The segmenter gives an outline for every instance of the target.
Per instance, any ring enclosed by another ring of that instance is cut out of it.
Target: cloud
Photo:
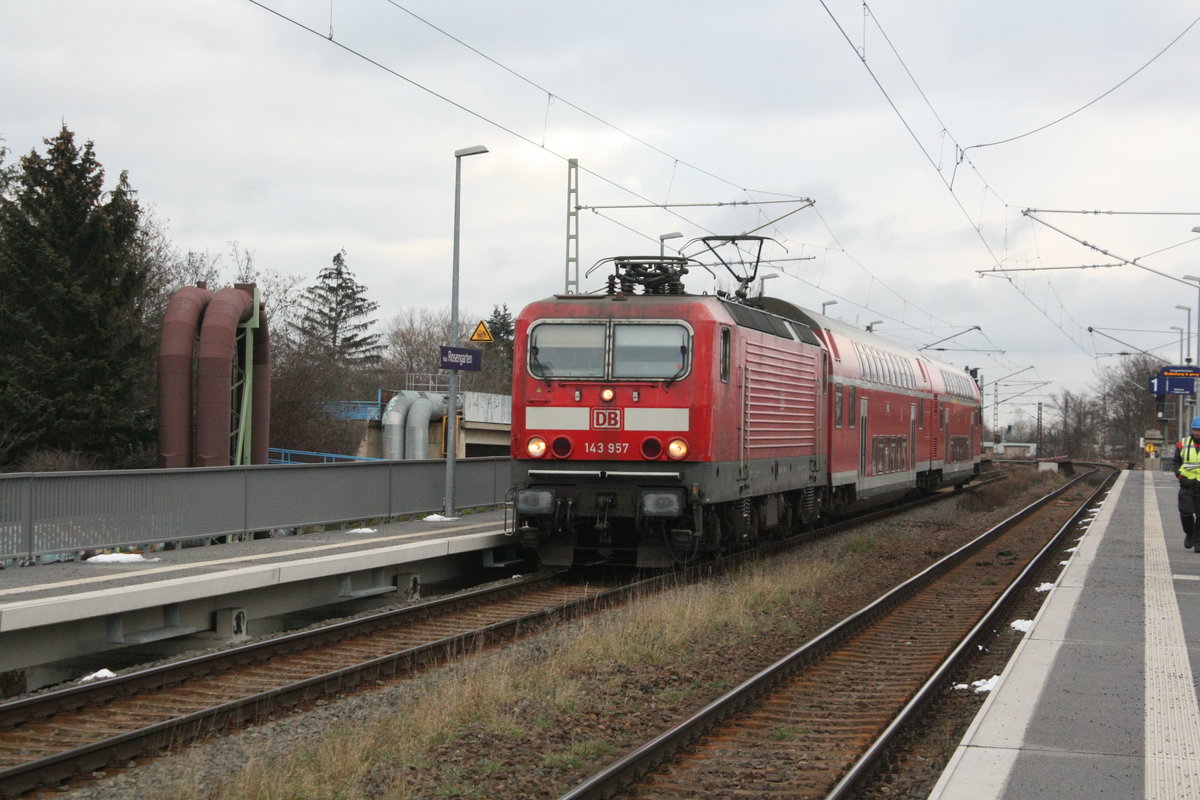
[[[1078,265],[1112,260],[1020,214],[1026,208],[1192,212],[1198,168],[1194,30],[1113,94],[1057,126],[1003,146],[960,150],[1033,130],[1100,96],[1150,60],[1194,19],[1194,7],[1175,0],[1148,9],[1107,2],[1083,12],[1068,0],[969,8],[922,1],[897,10],[838,0],[824,8],[769,1],[738,9],[707,0],[677,7],[615,2],[585,7],[532,0],[501,4],[331,4],[314,0],[272,0],[265,4],[315,30],[314,35],[249,2],[118,0],[100,10],[48,0],[7,8],[0,46],[6,112],[0,134],[16,155],[27,152],[66,123],[83,139],[92,139],[111,179],[125,169],[142,202],[155,207],[179,248],[225,253],[235,239],[264,267],[313,277],[340,248],[387,320],[404,307],[449,305],[455,149],[484,143],[492,152],[464,161],[462,181],[462,308],[483,317],[502,302],[512,310],[564,288],[568,158],[580,159],[579,202],[587,207],[645,203],[725,203],[684,209],[582,209],[579,219],[580,271],[604,256],[657,251],[660,233],[733,233],[758,228],[789,209],[730,203],[807,196],[818,204],[761,230],[786,246],[794,280],[771,281],[767,288],[804,307],[837,297],[836,315],[849,321],[887,318],[879,333],[919,346],[975,323],[984,330],[954,341],[1004,354],[942,353],[949,361],[999,375],[1027,366],[1057,388],[1086,389],[1099,347],[1086,326],[1133,329],[1132,345],[1171,354],[1177,302],[1200,306],[1196,290],[1134,267],[977,277],[977,270]],[[1084,240],[1170,275],[1200,274],[1189,232],[1197,217],[1048,215],[1045,219]]]

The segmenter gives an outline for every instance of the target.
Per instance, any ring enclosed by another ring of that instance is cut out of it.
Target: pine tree
[[[345,262],[346,251],[342,250],[334,255],[331,266],[322,269],[318,276],[318,285],[306,289],[301,319],[296,328],[301,340],[308,346],[335,360],[341,366],[357,367],[374,365],[379,362],[382,346],[379,342],[380,335],[367,333],[374,324],[369,315],[378,309],[379,303],[366,299],[366,289],[357,282]]]
[[[80,452],[110,466],[124,465],[139,446],[152,440],[151,413],[153,358],[144,340],[144,310],[148,293],[146,269],[135,252],[140,210],[124,172],[111,192],[103,190],[104,171],[89,140],[80,150],[65,125],[55,138],[45,140],[46,156],[30,151],[0,184],[0,366],[0,465],[10,467],[35,449]]]

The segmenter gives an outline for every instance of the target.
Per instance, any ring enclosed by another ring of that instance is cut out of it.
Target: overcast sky
[[[697,236],[755,231],[778,240],[766,292],[829,314],[915,347],[943,340],[936,355],[998,381],[1002,425],[1064,390],[1088,391],[1096,369],[1135,347],[1178,362],[1183,327],[1196,357],[1200,288],[1177,279],[1200,272],[1200,96],[1200,30],[1195,3],[1023,0],[987,4],[924,0],[748,2],[432,2],[428,0],[111,0],[105,3],[0,0],[0,133],[12,162],[66,125],[94,147],[112,182],[122,169],[179,249],[227,254],[233,241],[252,253],[259,267],[313,278],[338,250],[380,308],[381,327],[405,307],[449,308],[455,150],[481,143],[491,152],[462,160],[461,302],[464,317],[486,317],[501,302],[512,310],[565,288],[568,158],[579,159],[579,261],[583,290],[601,287],[604,272],[582,276],[601,257],[658,252],[660,234],[681,231],[676,247]],[[718,286],[700,270],[688,289],[709,292]]]

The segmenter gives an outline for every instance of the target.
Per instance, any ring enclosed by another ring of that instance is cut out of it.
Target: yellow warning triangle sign
[[[489,343],[493,343],[494,340],[485,322],[481,320],[475,328],[470,338],[470,342]]]

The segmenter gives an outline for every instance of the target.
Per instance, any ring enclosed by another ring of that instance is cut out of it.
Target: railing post
[[[33,505],[32,501],[33,485],[33,475],[31,474],[23,480],[20,495],[22,525],[24,533],[26,553],[26,558],[33,559],[35,527],[33,517]]]

